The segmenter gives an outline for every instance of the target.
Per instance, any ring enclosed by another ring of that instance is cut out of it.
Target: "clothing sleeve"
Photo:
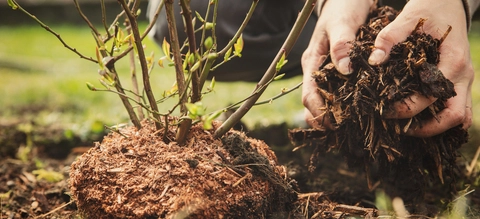
[[[319,18],[320,14],[320,13],[326,0],[318,0],[316,3],[315,7],[314,12]]]
[[[467,19],[467,28],[470,29],[472,18],[475,12],[478,8],[480,4],[480,0],[462,0],[464,7]]]
[[[470,30],[471,23],[473,15],[478,8],[480,4],[480,0],[462,0],[464,7],[465,12],[467,21],[467,30]]]

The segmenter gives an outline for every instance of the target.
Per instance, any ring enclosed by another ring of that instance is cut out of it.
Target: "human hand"
[[[458,125],[463,124],[463,128],[466,129],[470,127],[472,123],[472,110],[471,87],[474,76],[474,72],[471,61],[467,31],[467,26],[464,8],[461,1],[441,0],[412,0],[407,3],[402,11],[396,19],[388,25],[379,33],[375,42],[375,48],[369,59],[369,64],[373,65],[377,65],[386,61],[393,45],[403,41],[410,35],[420,18],[426,19],[421,31],[431,35],[435,38],[440,39],[447,29],[449,25],[452,26],[452,30],[443,42],[439,48],[440,56],[440,60],[438,67],[445,77],[452,81],[457,95],[447,100],[446,104],[446,108],[437,114],[437,119],[433,118],[427,121],[423,121],[421,126],[417,125],[410,128],[405,134],[418,137],[428,137],[436,135]],[[413,94],[412,96],[394,104],[395,111],[384,113],[385,118],[411,118],[432,104],[436,99],[432,97],[426,97],[419,94]]]
[[[318,93],[317,86],[312,76],[312,72],[317,71],[329,52],[336,69],[343,74],[351,74],[351,69],[349,68],[350,62],[348,54],[351,46],[348,42],[353,41],[359,28],[365,21],[368,15],[370,7],[374,4],[373,0],[337,0],[333,1],[327,1],[323,7],[308,47],[303,54],[302,59],[303,80],[302,97],[303,104],[306,108],[306,122],[313,127],[320,127],[333,128],[328,119],[325,119],[324,112],[325,103]]]

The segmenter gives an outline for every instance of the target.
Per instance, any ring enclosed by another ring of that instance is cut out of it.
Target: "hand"
[[[437,67],[441,70],[445,77],[452,81],[457,95],[447,100],[447,107],[437,114],[438,121],[434,119],[422,122],[422,126],[412,127],[405,134],[420,137],[427,137],[436,135],[458,125],[463,124],[463,128],[466,129],[470,127],[472,123],[472,108],[471,87],[474,76],[474,72],[471,60],[467,34],[466,19],[462,1],[441,0],[412,0],[407,3],[402,11],[397,18],[380,32],[375,42],[375,48],[369,59],[370,65],[377,65],[387,60],[392,46],[400,42],[404,41],[414,28],[420,18],[427,19],[420,30],[431,35],[435,38],[440,39],[447,29],[449,25],[452,26],[452,30],[440,46],[440,61]],[[437,99],[430,97],[426,97],[418,94],[414,94],[409,98],[394,104],[395,111],[386,113],[386,118],[411,118],[432,104]]]
[[[356,34],[359,28],[365,21],[368,15],[370,7],[374,4],[373,0],[335,0],[326,2],[322,10],[311,39],[307,48],[303,54],[302,59],[303,80],[302,97],[303,104],[306,108],[306,122],[313,127],[317,127],[321,126],[332,129],[332,125],[329,123],[329,119],[324,119],[324,109],[325,103],[318,93],[316,84],[312,77],[312,72],[319,70],[319,67],[329,52],[333,62],[339,72],[343,74],[351,74],[351,69],[349,68],[350,62],[348,54],[350,47],[349,41],[355,40]]]

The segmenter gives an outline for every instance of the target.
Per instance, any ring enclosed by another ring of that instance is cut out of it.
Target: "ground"
[[[293,152],[294,147],[288,140],[287,132],[288,126],[281,124],[252,130],[248,134],[259,139],[264,139],[270,144],[276,155],[280,164],[284,165],[289,176],[296,181],[299,201],[295,203],[295,211],[298,218],[329,218],[339,218],[348,214],[352,215],[387,214],[392,212],[374,210],[375,207],[384,210],[392,210],[391,203],[388,198],[382,199],[382,185],[376,184],[374,188],[368,188],[366,178],[363,170],[349,168],[341,155],[332,151],[321,156],[320,162],[314,172],[309,172],[307,167],[313,147],[305,147]],[[49,136],[37,137],[33,138],[33,147],[25,163],[14,156],[3,154],[0,165],[0,192],[2,199],[1,218],[77,218],[82,216],[74,202],[70,198],[71,193],[68,185],[70,164],[80,155],[86,152],[94,144],[84,147],[88,142],[77,141],[70,147],[69,152],[61,155],[46,153],[48,146],[34,139],[57,139],[61,138],[67,142],[66,137],[55,136],[53,131],[46,131],[49,127],[42,127]],[[426,196],[426,214],[445,215],[452,203],[448,198],[442,197],[443,191],[441,187],[430,187]],[[470,193],[466,196],[469,201],[467,210],[463,213],[470,217],[477,215],[480,208],[479,200],[480,194],[474,190],[476,186],[476,171],[468,178],[458,180],[458,189]],[[16,145],[16,152],[19,146],[26,148],[28,134],[22,131],[15,131],[18,125],[3,126],[0,132],[3,139],[8,139],[11,145]],[[56,179],[54,174],[46,174],[42,175],[34,171],[41,169],[61,173],[62,177]],[[458,157],[464,171],[467,164],[465,157]],[[7,144],[3,140],[2,149]],[[385,203],[385,208],[381,208],[381,203]],[[273,142],[271,136],[277,136]],[[55,146],[51,141],[50,146]],[[6,135],[8,129],[10,134]]]

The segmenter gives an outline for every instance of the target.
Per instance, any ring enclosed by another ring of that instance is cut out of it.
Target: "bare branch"
[[[136,15],[134,15],[124,0],[118,0],[125,12],[126,16],[127,16],[131,26],[131,30],[133,34],[134,39],[134,43],[137,49],[139,59],[141,67],[143,79],[143,83],[146,95],[151,107],[152,111],[157,113],[152,114],[155,119],[155,124],[157,129],[161,129],[161,125],[159,121],[161,121],[160,116],[158,113],[158,107],[150,85],[149,72],[142,43],[142,40],[140,36],[138,25],[136,18]]]
[[[316,4],[316,0],[307,0],[294,25],[282,47],[279,51],[264,75],[253,92],[255,93],[252,97],[242,104],[242,106],[237,110],[215,131],[214,136],[218,138],[225,134],[228,130],[232,127],[248,112],[268,86],[264,86],[271,81],[275,77],[277,73],[276,69],[276,65],[283,55],[287,56],[291,50],[302,31],[304,26],[308,20]]]

